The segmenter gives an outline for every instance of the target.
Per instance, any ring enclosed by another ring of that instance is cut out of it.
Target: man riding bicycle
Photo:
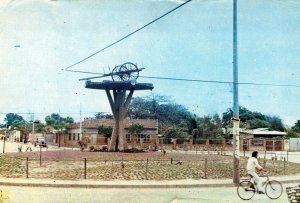
[[[258,164],[257,155],[258,157],[258,153],[259,152],[255,151],[252,153],[252,157],[249,158],[247,164],[247,173],[252,176],[255,183],[257,186],[259,195],[260,194],[264,194],[264,192],[262,190],[262,183],[259,177],[256,172],[256,169],[260,171],[263,170],[263,167]]]

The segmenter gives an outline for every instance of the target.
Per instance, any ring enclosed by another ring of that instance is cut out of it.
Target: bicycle
[[[258,192],[256,185],[254,183],[253,176],[249,175],[250,176],[246,179],[243,179],[239,184],[237,188],[237,192],[239,197],[244,200],[249,200],[253,197],[256,192]],[[263,183],[263,187],[265,187],[265,194],[271,199],[277,199],[282,195],[283,189],[282,184],[278,181],[274,180],[270,180],[268,175],[266,174],[259,176],[262,177],[267,177],[267,180]]]

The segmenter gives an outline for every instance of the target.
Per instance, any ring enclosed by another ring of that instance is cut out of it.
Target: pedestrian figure
[[[80,147],[81,152],[83,152],[83,151],[85,147],[84,142],[80,140],[79,139],[78,143]]]
[[[18,152],[22,152],[22,145],[18,145]]]
[[[28,150],[32,151],[31,144],[30,140],[27,144],[26,153]]]

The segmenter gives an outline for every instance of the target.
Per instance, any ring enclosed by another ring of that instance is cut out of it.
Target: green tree
[[[72,117],[68,117],[64,118],[59,115],[59,114],[54,113],[45,117],[45,121],[47,125],[51,125],[54,129],[58,130],[60,129],[64,129],[66,125],[73,123],[74,123],[74,119]]]
[[[42,133],[46,132],[46,128],[45,130],[46,125],[44,123],[38,122],[40,123],[35,124],[35,132],[38,133]]]
[[[300,133],[300,120],[297,120],[297,121],[292,128],[293,131]]]
[[[240,106],[239,108],[240,126],[248,129],[261,128],[270,128],[268,129],[273,130],[284,131],[285,129],[282,120],[277,116],[271,116],[265,115],[259,112],[253,112],[245,108]],[[232,127],[232,124],[231,119],[233,115],[233,113],[232,109],[227,109],[227,111],[223,113],[222,121],[222,125],[224,128],[228,128]]]
[[[152,95],[148,97],[134,97],[130,105],[127,113],[127,117],[133,118],[148,119],[150,118],[159,120],[159,133],[164,134],[168,129],[178,125],[187,125],[183,128],[187,128],[190,134],[191,134],[194,128],[195,123],[192,118],[194,117],[187,108],[181,105],[175,103],[165,96],[156,95]]]
[[[178,139],[187,138],[187,134],[188,135],[185,129],[183,128],[179,128],[181,127],[173,126],[175,127],[171,127],[165,131],[164,136],[169,142],[171,138],[176,138]]]
[[[223,139],[224,137],[224,135],[222,129],[222,121],[219,116],[218,114],[215,114],[211,116],[210,115],[199,118],[199,133],[201,138],[204,139]]]
[[[287,133],[284,138],[286,139],[293,138],[299,138],[300,137],[300,133],[297,132],[292,129],[287,129]]]
[[[98,133],[99,134],[101,134],[108,138],[111,137],[113,129],[111,126],[106,126],[102,125],[97,127]]]
[[[270,129],[273,130],[281,131],[285,131],[285,128],[281,118],[280,118],[277,116],[266,116],[266,120],[268,121],[270,125]]]
[[[103,112],[99,112],[95,114],[95,118],[98,119],[113,119],[113,115],[111,114],[106,114]]]
[[[140,133],[144,128],[144,126],[138,123],[133,123],[128,127],[128,131],[131,135],[136,134],[136,135]]]
[[[26,122],[25,121],[22,116],[18,115],[19,114],[10,113],[8,114],[6,114],[6,116],[4,120],[5,122],[6,120],[7,126],[7,127],[11,127],[10,126],[14,127],[21,124],[22,123]]]
[[[263,128],[269,128],[271,127],[270,123],[264,120],[259,119],[255,118],[256,119],[249,120],[247,121],[248,127],[246,127],[250,129]]]

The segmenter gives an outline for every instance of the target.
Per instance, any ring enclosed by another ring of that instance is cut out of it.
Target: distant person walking
[[[264,194],[264,192],[262,190],[262,183],[257,173],[256,174],[256,169],[260,171],[263,170],[263,167],[258,164],[258,159],[257,161],[258,153],[259,152],[255,151],[252,153],[252,157],[249,158],[247,164],[247,173],[252,176],[255,183],[257,186],[259,195],[260,194]]]
[[[28,150],[32,151],[32,147],[31,149],[32,146],[31,141],[28,141],[27,144],[26,153]]]

